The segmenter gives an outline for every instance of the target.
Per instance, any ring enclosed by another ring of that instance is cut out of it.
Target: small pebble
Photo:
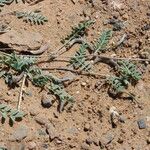
[[[121,144],[123,143],[123,138],[120,137],[117,142]]]
[[[139,129],[145,129],[146,128],[146,124],[144,120],[145,119],[141,119],[137,121],[137,122]]]
[[[46,132],[48,133],[50,141],[54,140],[57,136],[58,137],[55,127],[50,123],[46,125]]]
[[[120,116],[119,119],[119,120],[121,123],[125,123],[126,118],[124,116]]]
[[[9,92],[8,90],[7,95],[10,96],[11,94],[10,90]]]
[[[36,143],[34,142],[29,142],[28,145],[28,149],[31,150],[36,150]]]
[[[28,133],[28,127],[26,126],[20,126],[19,128],[15,129],[15,130],[12,134],[9,139],[11,140],[9,141],[20,141],[27,137]]]
[[[87,122],[84,126],[84,131],[86,132],[90,130],[91,128],[90,124],[88,123]]]
[[[62,140],[58,138],[56,138],[55,141],[56,144],[62,144]]]
[[[83,86],[86,86],[86,82],[81,82],[82,87]]]
[[[41,125],[44,125],[48,123],[48,120],[47,119],[43,117],[37,116],[35,119],[36,122]]]
[[[150,137],[148,137],[147,140],[147,144],[150,144]]]
[[[41,103],[44,108],[50,108],[52,105],[52,100],[46,96],[42,96]]]
[[[106,145],[112,142],[115,137],[116,136],[112,133],[105,133],[107,134],[103,136],[100,141],[100,145]]]
[[[93,139],[88,138],[87,140],[86,138],[86,143],[89,145],[91,145],[93,141],[91,140]]]
[[[89,145],[88,145],[85,143],[84,142],[81,146],[81,150],[89,150]]]
[[[30,115],[32,116],[36,116],[40,113],[35,110],[37,109],[31,109],[30,111]]]

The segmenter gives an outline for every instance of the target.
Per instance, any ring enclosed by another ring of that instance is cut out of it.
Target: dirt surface
[[[28,114],[22,119],[24,120],[15,123],[13,127],[10,127],[7,120],[6,120],[5,124],[0,124],[0,147],[5,147],[9,150],[95,150],[105,149],[110,150],[150,150],[150,68],[149,63],[143,63],[141,62],[137,64],[141,69],[143,73],[142,79],[139,82],[135,87],[129,87],[129,91],[134,93],[139,104],[128,99],[122,98],[113,99],[108,95],[107,90],[104,86],[100,86],[104,81],[100,78],[96,78],[88,76],[78,76],[78,80],[74,81],[66,87],[67,92],[75,98],[75,102],[71,110],[67,105],[62,113],[58,113],[57,109],[58,105],[57,101],[49,108],[44,108],[41,104],[41,100],[44,92],[30,84],[25,88],[29,95],[24,95],[21,109]],[[80,21],[92,19],[96,21],[89,29],[86,37],[89,42],[96,40],[101,32],[106,29],[111,29],[115,26],[107,23],[107,20],[114,18],[120,20],[123,24],[123,28],[113,32],[113,37],[109,44],[111,45],[117,41],[125,34],[128,36],[123,46],[119,47],[114,51],[109,51],[103,55],[109,56],[126,57],[135,58],[144,57],[142,52],[146,52],[146,57],[149,57],[150,53],[150,0],[62,0],[46,0],[40,1],[36,4],[30,5],[32,1],[26,4],[21,3],[8,5],[2,8],[0,22],[9,26],[11,30],[6,33],[14,31],[18,33],[18,35],[23,34],[26,30],[26,35],[21,35],[24,39],[30,32],[38,35],[37,39],[35,39],[31,36],[26,42],[26,44],[30,43],[31,45],[29,49],[38,49],[43,42],[50,41],[50,48],[42,55],[46,55],[62,46],[61,39],[67,36],[71,31],[71,27],[76,26]],[[43,25],[31,25],[7,13],[16,10],[39,10],[48,18],[48,22]],[[0,99],[1,103],[5,102],[16,109],[20,87],[13,89],[9,89],[2,78],[0,81]],[[100,63],[95,66],[95,72],[106,74],[113,74],[112,68],[105,64]],[[110,109],[114,108],[123,117],[121,121],[116,121],[115,126],[112,126],[110,115]],[[65,63],[59,62],[39,64],[40,67],[46,68],[65,65]],[[72,56],[79,47],[77,44],[68,51],[64,56]],[[59,77],[67,76],[71,74],[62,71],[56,72],[52,71]],[[142,120],[145,125],[144,129],[140,129],[138,123]],[[15,40],[13,44],[18,45],[22,42]],[[0,37],[4,36],[4,32]],[[51,97],[50,93],[47,97]]]

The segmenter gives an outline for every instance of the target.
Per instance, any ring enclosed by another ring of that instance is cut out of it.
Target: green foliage
[[[67,101],[70,102],[68,101],[73,102],[73,97],[68,94],[64,89],[62,85],[58,84],[56,84],[52,82],[50,86],[48,87],[51,92],[56,96],[59,97],[60,101]]]
[[[9,85],[12,85],[13,81],[13,75],[11,73],[7,72],[5,72],[5,74],[3,76],[4,80],[5,78],[5,83]]]
[[[0,150],[7,150],[7,148],[3,147],[0,146]]]
[[[3,60],[2,60],[4,64],[10,67],[15,70],[20,72],[23,71],[27,71],[29,67],[33,64],[34,64],[35,60],[35,59],[31,57],[19,56],[13,53],[14,54],[9,55],[11,56],[7,56],[3,57]]]
[[[136,64],[135,66],[132,62],[128,61],[120,61],[118,62],[119,66],[119,71],[120,71],[122,76],[123,76],[129,80],[137,81],[141,79],[141,75],[142,75],[140,71],[137,69]]]
[[[3,7],[4,5],[8,5],[12,3],[14,0],[0,0],[0,7]]]
[[[96,43],[94,45],[95,53],[102,51],[105,51],[107,45],[112,35],[112,31],[111,30],[107,30],[103,32],[100,36]]]
[[[5,121],[8,116],[9,118],[9,119],[12,124],[18,119],[22,119],[24,117],[24,113],[20,111],[16,110],[15,110],[4,104],[0,104],[0,112],[2,116],[2,119]]]
[[[67,36],[63,41],[62,39],[63,44],[65,41],[66,40],[70,40],[84,36],[86,34],[86,30],[95,22],[91,20],[87,20],[89,21],[85,21],[78,24],[78,26],[72,28],[72,30],[71,34]]]
[[[126,87],[128,83],[128,81],[124,78],[123,77],[111,76],[112,77],[108,78],[108,82],[111,86],[111,87],[115,94],[122,93]]]
[[[82,71],[83,70],[88,72],[89,70],[90,72],[91,67],[90,63],[86,61],[86,56],[85,58],[86,54],[86,50],[88,46],[88,45],[84,43],[84,44],[81,45],[79,50],[76,52],[75,56],[71,58],[70,62],[73,66],[75,69],[80,69]]]
[[[39,76],[34,76],[32,79],[33,84],[40,87],[44,87],[47,83],[49,81],[49,77],[47,76],[41,75],[37,75]]]
[[[23,118],[24,114],[23,112],[16,110],[11,110],[9,116],[11,122],[13,123],[19,118]]]
[[[40,13],[35,11],[33,12],[17,12],[15,13],[18,19],[19,17],[19,19],[22,18],[23,20],[24,21],[28,23],[29,22],[32,24],[38,25],[42,25],[46,22],[48,22],[48,19],[44,16],[42,14],[38,14]]]
[[[135,65],[131,62],[127,61],[120,61],[118,62],[119,68],[118,67],[119,71],[119,77],[113,76],[115,77],[110,77],[108,80],[113,90],[116,94],[118,93],[122,93],[124,90],[129,84],[129,83],[133,84],[132,83],[136,82],[141,79],[141,75],[142,75]]]
[[[44,72],[39,68],[37,67],[31,67],[29,70],[27,75],[28,75],[33,84],[40,87],[45,87],[43,86],[47,85],[47,83],[51,81],[55,83],[59,83],[59,79],[51,74],[46,75],[42,73]]]

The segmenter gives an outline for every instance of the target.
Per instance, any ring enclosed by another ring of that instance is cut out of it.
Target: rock
[[[146,141],[147,141],[147,144],[150,144],[150,137],[148,137]]]
[[[86,86],[86,82],[81,82],[81,86],[85,87]]]
[[[81,146],[81,150],[89,150],[90,147],[88,147],[90,146],[85,143],[84,142]]]
[[[7,95],[10,96],[11,94],[10,90],[9,92],[8,90]]]
[[[12,134],[9,139],[11,140],[9,141],[20,141],[27,137],[28,133],[28,127],[26,126],[21,126],[15,130]]]
[[[91,12],[92,14],[91,9],[92,8],[87,8],[83,10],[83,13],[85,17],[89,16],[87,17],[91,16]]]
[[[62,140],[58,138],[57,139],[56,137],[54,142],[57,144],[62,144]]]
[[[66,130],[69,134],[74,135],[78,133],[78,129],[75,127],[71,127]]]
[[[91,127],[89,123],[86,123],[84,126],[84,131],[86,132],[91,130]]]
[[[32,116],[36,116],[40,113],[35,109],[31,109],[30,111],[30,115]]]
[[[122,17],[123,20],[128,20],[129,17],[127,13],[125,13]]]
[[[111,143],[115,136],[114,134],[110,132],[111,133],[105,133],[107,134],[103,136],[100,140],[100,145],[106,145],[110,143]]]
[[[144,119],[139,119],[137,122],[139,129],[145,129],[146,128],[146,124]]]
[[[121,115],[119,118],[119,120],[121,123],[125,123],[126,119],[125,117]]]
[[[28,145],[28,149],[31,150],[36,150],[36,143],[34,142],[29,142]]]
[[[123,143],[123,138],[119,137],[121,138],[118,138],[117,142],[121,144]]]
[[[5,33],[6,34],[1,34],[0,38],[0,42],[6,45],[8,45],[8,47],[15,49],[19,51],[23,51],[22,50],[26,51],[31,50],[35,50],[39,49],[43,42],[43,38],[38,32],[34,32],[23,30],[15,31],[17,30],[11,30]]]
[[[15,142],[11,142],[9,143],[8,144],[8,148],[5,150],[25,150],[25,146],[26,147],[24,143],[23,142],[19,143]]]
[[[99,146],[99,141],[97,137],[94,137],[93,139],[93,143],[95,146]]]
[[[38,124],[42,125],[46,125],[48,122],[48,120],[44,117],[36,116],[35,120]]]
[[[45,108],[50,108],[52,105],[52,101],[48,96],[44,94],[42,97],[41,102],[42,106]]]
[[[42,148],[45,148],[42,150],[48,150],[49,146],[49,144],[45,143],[43,145],[42,143]]]
[[[46,136],[47,134],[45,130],[46,129],[38,129],[37,131],[40,136]]]
[[[59,117],[59,113],[58,112],[54,112],[53,114],[55,118],[58,118]]]
[[[25,94],[30,97],[34,96],[32,95],[34,94],[30,91],[26,91],[26,93]]]
[[[70,0],[74,3],[72,4],[75,4],[79,1],[77,0]]]
[[[46,130],[49,136],[50,141],[55,140],[53,139],[59,136],[57,135],[55,127],[50,123],[46,125]]]
[[[87,144],[90,145],[93,143],[93,142],[91,138],[87,138],[86,141]]]

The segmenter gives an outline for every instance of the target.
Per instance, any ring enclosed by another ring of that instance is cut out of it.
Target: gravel
[[[44,117],[36,116],[35,120],[38,124],[43,125],[47,124],[48,122],[48,120]]]
[[[50,108],[52,105],[52,103],[50,99],[43,99],[42,98],[41,103],[44,108]]]
[[[19,128],[15,129],[15,130],[12,134],[9,139],[11,141],[20,141],[27,137],[28,133],[28,127],[26,126],[20,126]]]
[[[137,122],[139,129],[145,129],[146,128],[146,124],[144,119],[139,119]]]
[[[54,138],[58,137],[55,127],[50,123],[46,125],[46,130],[49,136],[50,141],[54,140]]]

